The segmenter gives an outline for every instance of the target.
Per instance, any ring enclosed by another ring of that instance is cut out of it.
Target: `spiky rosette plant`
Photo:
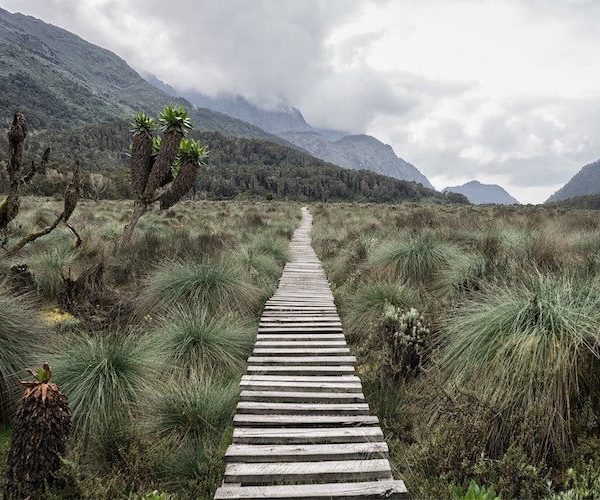
[[[156,126],[156,121],[145,113],[142,112],[134,116],[132,123],[132,131],[133,135],[131,151],[131,191],[133,196],[137,198],[143,194],[150,172],[152,164],[151,158],[154,151],[154,139],[160,139],[153,136]],[[156,149],[156,155],[160,149],[160,141]]]
[[[176,167],[178,167],[174,181],[166,192],[160,197],[160,209],[166,209],[172,207],[194,186],[199,167],[208,154],[208,150],[207,146],[202,146],[196,141],[192,139],[183,139],[180,145]]]
[[[188,131],[193,129],[192,123],[186,110],[182,106],[174,107],[166,106],[160,116],[159,121],[163,134],[159,151],[155,159],[147,181],[144,193],[145,197],[152,197],[164,178],[168,173],[171,167],[176,161],[181,141],[184,138]]]
[[[19,499],[31,497],[34,492],[41,489],[50,480],[60,467],[61,457],[65,454],[68,442],[71,419],[67,398],[62,394],[57,385],[51,382],[52,373],[48,363],[36,372],[29,370],[35,380],[21,382],[25,387],[24,394],[16,414],[11,445],[8,458],[8,467],[4,495],[5,499]]]

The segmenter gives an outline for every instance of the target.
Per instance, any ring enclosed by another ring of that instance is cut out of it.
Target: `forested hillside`
[[[189,135],[208,145],[210,152],[206,165],[199,176],[196,192],[212,199],[224,199],[242,196],[254,196],[281,199],[312,200],[349,200],[377,202],[419,201],[427,197],[444,203],[452,199],[414,182],[395,179],[364,170],[350,170],[319,160],[300,150],[263,140],[228,137],[218,132],[194,131]],[[129,122],[125,120],[60,131],[47,131],[31,134],[28,144],[29,154],[35,157],[47,147],[52,147],[51,168],[45,177],[39,178],[30,187],[30,192],[42,195],[51,195],[62,191],[66,174],[76,157],[80,160],[84,171],[84,191],[91,197],[123,198],[128,196],[128,154],[131,135]],[[0,161],[6,161],[6,144],[0,150]]]

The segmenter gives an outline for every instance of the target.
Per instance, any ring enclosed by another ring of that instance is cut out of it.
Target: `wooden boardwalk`
[[[233,443],[226,452],[226,467],[223,485],[216,492],[215,499],[245,499],[408,498],[404,483],[393,479],[387,455],[388,450],[376,417],[371,415],[354,368],[356,360],[350,353],[327,279],[311,244],[312,215],[303,207],[301,224],[290,243],[291,259],[284,269],[277,291],[266,304],[253,353],[248,361],[247,374],[242,377],[240,399],[234,421]]]

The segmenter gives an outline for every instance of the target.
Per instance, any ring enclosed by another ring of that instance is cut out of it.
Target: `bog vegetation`
[[[140,221],[127,250],[115,246],[130,215],[130,204],[120,201],[95,202],[82,199],[72,219],[84,242],[76,248],[71,232],[64,226],[29,245],[15,256],[1,259],[0,298],[0,393],[3,423],[0,427],[0,481],[4,481],[8,437],[4,431],[23,391],[17,382],[24,378],[23,369],[49,363],[53,372],[53,380],[68,399],[72,415],[69,452],[55,483],[48,486],[47,496],[87,498],[119,498],[144,494],[156,489],[191,498],[208,498],[221,481],[224,454],[238,393],[238,383],[252,347],[262,304],[272,293],[286,257],[287,243],[299,219],[298,206],[280,203],[182,202],[172,209],[147,213]],[[16,237],[44,226],[60,208],[60,201],[27,197],[22,200]]]
[[[241,376],[252,347],[262,305],[272,293],[287,257],[288,242],[300,218],[299,204],[288,201],[191,201],[187,195],[211,177],[211,167],[201,164],[208,151],[191,137],[189,118],[183,109],[167,108],[157,122],[141,113],[134,122],[130,185],[122,191],[134,201],[90,199],[78,171],[57,181],[63,199],[31,196],[31,179],[48,178],[48,153],[33,168],[30,180],[24,168],[22,141],[10,149],[11,183],[4,203],[0,268],[0,487],[10,499],[32,494],[49,498],[210,498],[221,480]],[[386,198],[394,187],[430,203],[389,205],[313,203],[313,243],[327,270],[349,339],[357,356],[367,399],[382,422],[397,477],[404,478],[414,498],[587,498],[600,496],[598,359],[600,335],[600,222],[594,213],[559,207],[473,207],[447,197],[429,197],[415,185],[370,183],[370,174],[344,173],[351,191]],[[253,194],[287,196],[285,175],[268,189],[257,178],[246,186]],[[30,445],[44,441],[34,462],[26,458]],[[252,156],[258,151],[238,142],[236,151]],[[19,381],[26,378],[25,368],[37,368],[25,384],[25,398]],[[236,181],[243,191],[246,180],[241,169]],[[41,440],[39,428],[49,429]]]
[[[381,420],[397,474],[406,480],[410,493],[417,498],[596,498],[600,493],[600,441],[598,437],[598,380],[600,337],[600,282],[599,278],[600,221],[593,212],[535,207],[442,207],[419,205],[319,205],[313,208],[315,219],[314,243],[331,279],[344,324],[356,351],[366,396]]]

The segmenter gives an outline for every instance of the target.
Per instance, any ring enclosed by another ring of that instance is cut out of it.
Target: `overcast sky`
[[[501,184],[522,202],[542,202],[585,164],[600,158],[600,0],[21,0],[0,0],[3,7],[35,16],[73,32],[120,55],[136,69],[151,72],[177,88],[193,88],[209,94],[238,93],[264,106],[296,105],[312,125],[370,134],[393,146],[397,154],[418,167],[438,189],[473,179]]]

